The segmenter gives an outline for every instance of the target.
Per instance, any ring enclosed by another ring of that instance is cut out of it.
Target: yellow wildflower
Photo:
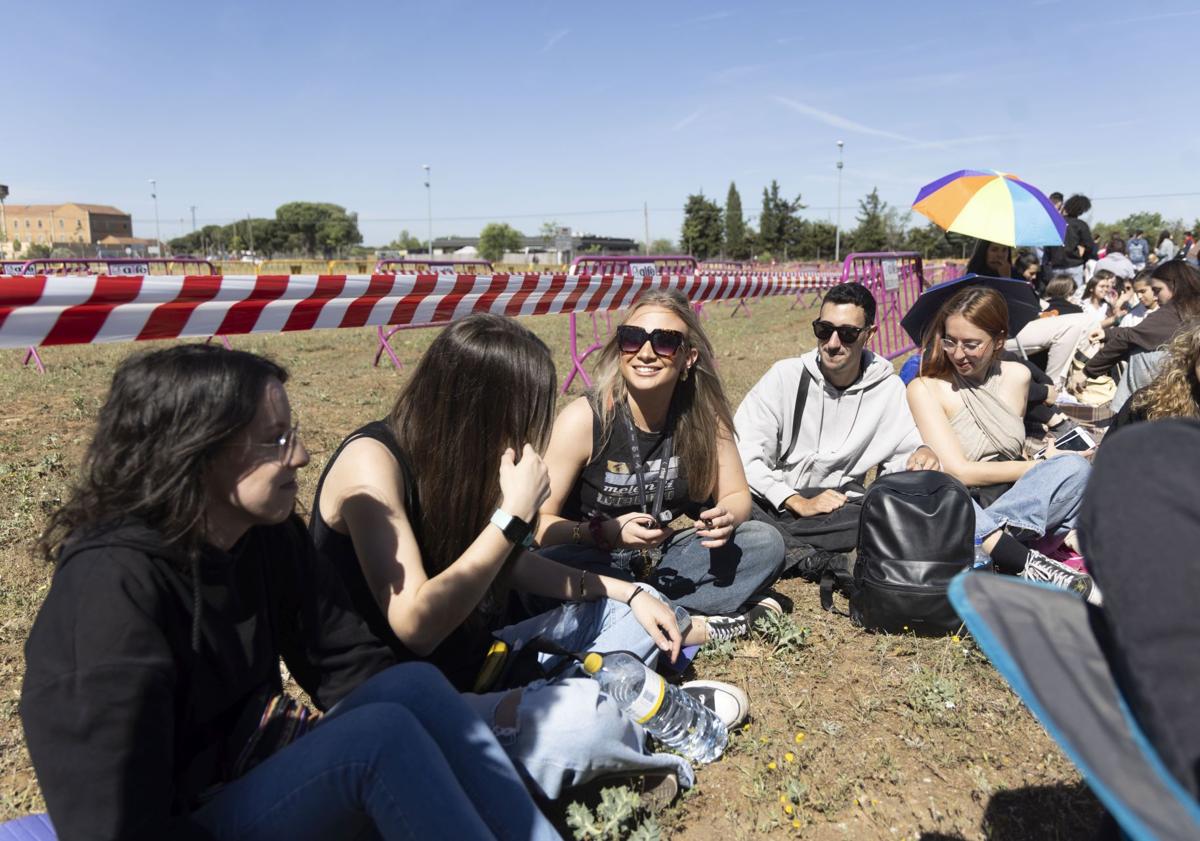
[[[801,828],[801,823],[798,819],[794,819],[792,822],[792,828],[797,829]]]
[[[784,810],[787,815],[790,815],[794,814],[794,806],[790,803],[784,804]]]
[[[767,764],[767,768],[770,770],[776,770],[777,768],[777,763],[774,761],[772,761]]]
[[[795,761],[795,755],[791,752],[787,752],[784,756],[785,761],[790,763]]]
[[[794,740],[797,745],[803,742],[805,738],[805,734],[802,732],[797,732],[795,735]]]

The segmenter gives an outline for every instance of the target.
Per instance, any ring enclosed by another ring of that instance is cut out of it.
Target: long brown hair
[[[1200,321],[1193,321],[1181,328],[1165,347],[1167,356],[1154,380],[1147,387],[1135,394],[1133,408],[1144,412],[1147,420],[1155,420],[1167,418],[1200,418],[1200,382],[1197,378],[1196,367],[1200,357]]]
[[[715,490],[718,472],[718,450],[719,436],[730,439],[733,433],[732,413],[716,368],[714,351],[686,297],[677,289],[656,288],[647,291],[639,297],[624,319],[625,324],[643,307],[657,307],[670,311],[683,321],[687,330],[687,340],[678,353],[686,353],[688,348],[695,348],[699,354],[687,379],[676,382],[672,397],[670,413],[674,423],[674,446],[686,476],[690,496],[695,500],[704,500]],[[617,408],[627,402],[628,392],[620,368],[621,355],[615,331],[599,353],[594,398],[601,417],[601,448],[607,442],[612,431]]]
[[[992,289],[982,286],[970,286],[958,292],[942,305],[924,335],[920,376],[951,381],[954,366],[942,344],[947,319],[952,315],[961,315],[971,324],[989,334],[996,343],[992,358],[993,362],[999,357],[1006,339],[1009,320],[1008,306],[1002,294]]]
[[[1200,318],[1200,271],[1183,260],[1171,260],[1160,264],[1151,271],[1151,280],[1160,280],[1172,290],[1172,298],[1168,305],[1174,307],[1184,321]]]
[[[500,500],[498,470],[501,454],[510,446],[519,455],[526,442],[542,453],[554,421],[556,374],[550,351],[540,338],[512,319],[490,314],[473,314],[446,327],[431,344],[386,419],[415,473],[421,516],[422,564],[430,577],[448,568],[481,533]],[[480,614],[489,615],[502,609],[506,587],[503,575],[495,581],[469,621],[478,622]]]

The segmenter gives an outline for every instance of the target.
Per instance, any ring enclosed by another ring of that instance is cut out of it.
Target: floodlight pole
[[[156,184],[156,179],[147,179],[151,186],[152,190],[151,194],[154,203],[156,238],[157,256],[162,258],[162,247],[159,218]]]
[[[429,258],[433,259],[432,213],[431,190],[431,169],[430,165],[426,164],[421,166],[425,172],[425,178],[424,185],[427,191],[427,207],[428,229],[428,250]]]
[[[844,141],[839,139],[836,142],[839,157],[836,165],[837,171],[837,202],[836,217],[835,240],[835,263],[840,261],[840,227],[842,196],[842,189],[843,151]]]

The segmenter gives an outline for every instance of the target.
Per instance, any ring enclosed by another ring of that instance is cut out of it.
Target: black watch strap
[[[521,519],[498,508],[490,519],[490,523],[500,529],[507,540],[514,544],[528,548],[532,543],[532,530],[530,524]]]

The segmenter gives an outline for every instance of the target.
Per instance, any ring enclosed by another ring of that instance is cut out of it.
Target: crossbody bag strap
[[[792,436],[789,445],[779,459],[781,463],[786,461],[797,445],[803,413],[808,396],[809,389],[813,378],[806,366],[802,373],[792,420]]]

